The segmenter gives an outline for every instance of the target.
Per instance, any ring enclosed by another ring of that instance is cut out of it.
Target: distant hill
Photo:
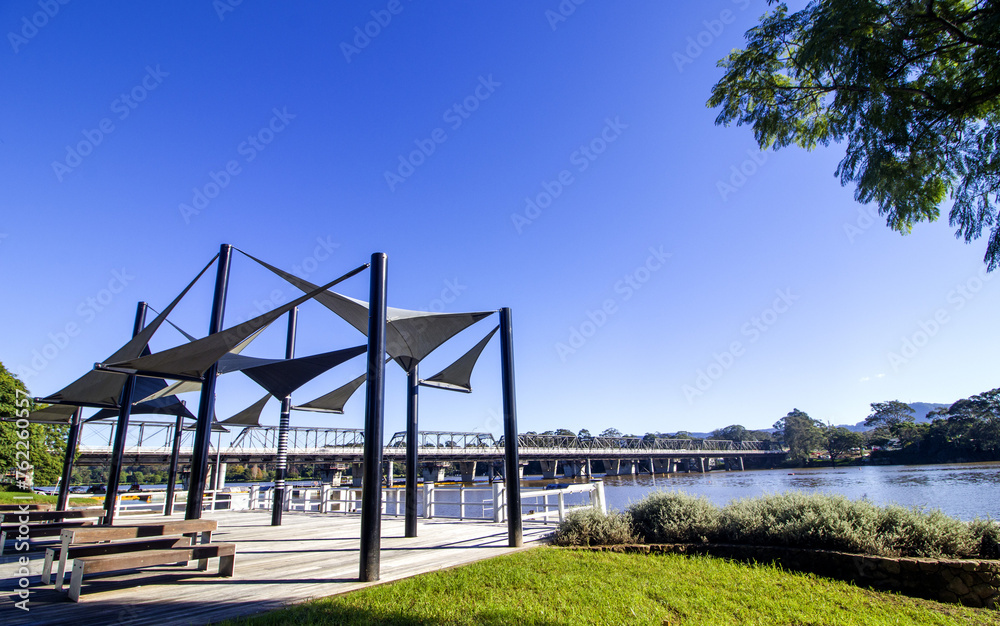
[[[928,423],[932,421],[926,415],[931,411],[940,408],[946,408],[951,406],[951,404],[943,404],[933,403],[916,402],[908,404],[915,412],[914,418],[917,423]]]
[[[939,408],[948,408],[950,404],[931,403],[919,402],[908,403],[914,411],[915,423],[930,423],[932,420],[927,417],[928,413]],[[852,426],[850,425],[845,425],[847,429],[857,432],[862,432],[868,429],[864,425],[864,420]]]

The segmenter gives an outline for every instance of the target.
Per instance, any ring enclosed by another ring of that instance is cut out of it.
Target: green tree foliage
[[[28,427],[28,460],[33,468],[33,484],[38,485],[50,485],[55,483],[61,475],[66,433],[66,427],[33,424]],[[25,408],[30,410],[36,408],[27,389],[23,382],[10,372],[0,362],[0,418],[13,418],[22,415]],[[19,458],[17,451],[25,452],[24,447],[18,448],[17,441],[25,441],[19,437],[21,430],[14,421],[0,421],[0,475],[12,470],[24,459],[23,453]],[[24,406],[25,399],[29,403]]]
[[[622,432],[615,428],[608,428],[601,432],[599,436],[604,437],[615,438],[622,436]]]
[[[863,445],[864,437],[861,433],[851,431],[843,427],[834,427],[828,429],[826,434],[827,450],[833,463],[839,458],[844,456],[853,448],[858,448]]]
[[[1000,80],[1000,4],[991,0],[814,0],[794,14],[781,2],[747,33],[747,48],[731,52],[720,64],[727,71],[713,89],[708,105],[721,108],[715,123],[750,125],[761,148],[779,148],[794,144],[807,149],[833,142],[846,143],[846,153],[836,172],[843,184],[856,184],[855,198],[862,203],[875,202],[890,227],[905,234],[918,222],[936,220],[941,203],[951,195],[950,223],[967,243],[980,237],[984,228],[991,228],[985,259],[990,271],[1000,265]]]
[[[740,425],[731,425],[726,427],[714,430],[711,434],[711,439],[729,440],[738,442],[756,440],[751,431]]]
[[[877,429],[884,429],[893,437],[900,437],[906,427],[914,424],[914,410],[907,404],[896,400],[884,402],[871,403],[871,412],[864,422],[865,427]]]
[[[923,448],[930,455],[935,455],[941,460],[976,459],[1000,459],[1000,387],[956,402],[946,409],[932,412],[929,416],[934,418],[925,434]]]
[[[811,452],[825,446],[826,442],[824,433],[825,428],[822,422],[811,418],[807,413],[794,409],[774,424],[775,437],[789,449],[788,456],[791,461],[801,462],[807,459]]]

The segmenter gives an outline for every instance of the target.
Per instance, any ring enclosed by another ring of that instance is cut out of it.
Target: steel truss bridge
[[[652,463],[692,459],[723,459],[763,458],[779,461],[786,453],[776,443],[763,441],[697,440],[625,437],[586,437],[528,434],[520,434],[518,438],[520,462],[583,462],[594,460]],[[289,464],[359,464],[363,458],[364,430],[358,429],[303,427],[291,427],[288,431],[287,451]],[[502,461],[504,457],[504,441],[488,433],[469,432],[420,431],[419,458],[421,463],[452,463],[478,461]],[[277,452],[278,426],[242,427],[237,433],[227,433],[228,442],[222,443],[223,433],[215,433],[210,454],[212,462],[249,464],[274,462]],[[143,421],[130,424],[126,440],[124,463],[131,465],[169,464],[174,444],[174,422]],[[77,465],[105,465],[111,455],[114,433],[114,424],[94,422],[86,425],[82,434]],[[405,432],[396,432],[384,448],[384,460],[402,462],[405,458]],[[181,464],[190,463],[194,431],[183,431],[178,459]]]

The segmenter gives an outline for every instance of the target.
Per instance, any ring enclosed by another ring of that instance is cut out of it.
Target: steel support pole
[[[291,399],[290,395],[282,398],[279,422],[279,429],[277,449],[275,481],[273,499],[271,526],[281,526],[285,489],[285,482],[287,471],[287,453],[288,433],[290,422]],[[288,312],[288,324],[286,342],[285,358],[290,359],[294,358],[297,321],[297,306]]]
[[[418,416],[419,382],[418,365],[414,362],[407,374],[408,389],[407,400],[405,492],[405,537],[410,538],[417,536],[418,495],[418,453],[419,449],[418,432]]]
[[[183,429],[183,415],[178,415],[176,418],[170,465],[168,476],[165,513],[169,516],[173,514],[173,505],[175,497],[178,464],[181,440]]]
[[[79,436],[82,425],[82,407],[77,407],[71,419],[64,459],[62,475],[62,479],[59,486],[57,505],[57,510],[66,510],[68,505],[69,488],[74,466],[74,458],[78,444]]]
[[[361,524],[360,553],[360,580],[364,582],[378,581],[380,576],[381,494],[382,490],[381,471],[383,451],[384,385],[386,320],[387,260],[385,253],[376,253],[371,256],[366,395]]]
[[[103,522],[106,525],[112,525],[114,520],[115,507],[121,472],[129,420],[131,413],[136,376],[128,374],[119,399],[119,415],[115,431],[115,441],[112,448],[112,456],[109,470],[107,490],[105,500],[105,508],[107,512]],[[139,334],[145,325],[145,318],[147,307],[146,302],[138,302],[133,333],[133,337]]]
[[[215,411],[215,394],[219,364],[215,363],[208,369],[202,382],[194,444],[192,452],[190,478],[185,515],[185,519],[201,519],[211,435]],[[229,275],[232,247],[223,243],[220,248],[214,297],[209,330],[210,335],[222,330]]]
[[[513,353],[513,335],[510,308],[501,308],[500,314],[501,365],[505,448],[505,474],[509,547],[519,547],[523,545],[522,515],[520,490],[515,388]]]

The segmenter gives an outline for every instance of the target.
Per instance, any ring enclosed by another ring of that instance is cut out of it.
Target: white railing
[[[151,491],[123,492],[116,496],[114,515],[117,520],[122,515],[130,516],[141,515],[166,515],[185,511],[188,492],[181,490],[176,491],[171,512],[167,511],[166,491]],[[216,490],[205,490],[203,498],[202,511],[231,510],[247,510],[249,495],[244,491]],[[92,498],[104,499],[104,494],[69,494],[69,499]]]
[[[425,519],[467,519],[490,520],[498,523],[506,520],[506,503],[505,484],[496,481],[490,487],[442,486],[431,483],[424,483],[419,493],[418,514]],[[606,511],[603,482],[599,480],[584,484],[572,484],[560,489],[521,491],[522,519],[548,522],[561,522],[572,509],[591,507]],[[282,510],[327,513],[357,514],[361,510],[362,489],[358,487],[285,487]],[[387,488],[382,490],[382,514],[393,518],[405,515],[406,494],[404,488]],[[248,508],[258,510],[271,510],[273,506],[273,491],[250,486]]]
[[[581,508],[593,507],[606,513],[606,504],[603,481],[597,480],[587,484],[572,484],[559,489],[547,489],[521,492],[522,520],[539,520],[544,523],[555,522],[562,522],[570,511]],[[567,502],[565,497],[572,494],[582,494],[586,495],[588,502],[584,504]]]

